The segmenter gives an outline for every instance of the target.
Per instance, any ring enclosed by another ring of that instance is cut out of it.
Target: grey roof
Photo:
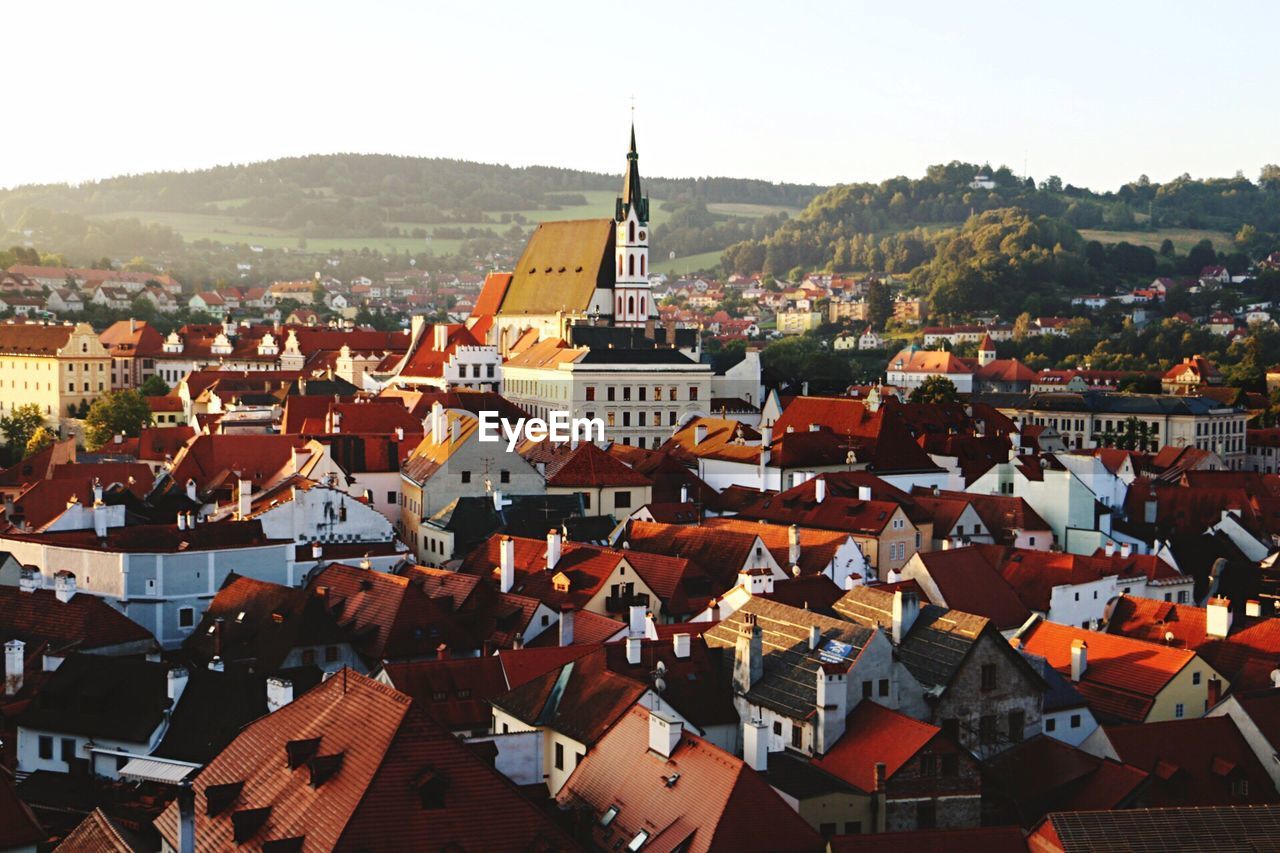
[[[806,719],[815,712],[817,671],[823,662],[855,661],[873,636],[873,629],[754,596],[731,616],[704,634],[708,646],[733,649],[739,636],[748,636],[747,614],[753,615],[762,631],[764,657],[763,674],[746,695],[747,700],[796,719]],[[810,628],[817,625],[822,633],[817,651],[809,648]],[[733,655],[729,653],[724,656],[727,665],[732,666]]]
[[[1280,833],[1280,805],[1255,805],[1064,812],[1051,813],[1046,819],[1055,830],[1063,850],[1068,853],[1103,850],[1127,851],[1131,853],[1178,851],[1248,851],[1275,850]]]
[[[1031,394],[980,394],[972,396],[973,402],[982,402],[999,409],[1023,409],[1039,411],[1068,412],[1120,415],[1201,415],[1216,411],[1239,411],[1238,407],[1223,404],[1209,397],[1173,395],[1112,393],[1096,391],[1076,392],[1042,392]]]
[[[991,622],[984,617],[931,605],[921,606],[912,628],[897,649],[898,657],[915,678],[926,686],[947,686],[974,645]],[[865,625],[876,625],[889,629],[892,623],[892,593],[867,587],[855,587],[834,603],[834,610],[843,617]]]

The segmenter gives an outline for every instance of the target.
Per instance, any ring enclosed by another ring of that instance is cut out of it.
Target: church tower
[[[616,201],[615,224],[615,256],[616,270],[614,292],[614,324],[618,326],[644,326],[654,312],[648,276],[649,199],[642,194],[634,129],[633,125],[622,194]]]
[[[984,367],[996,360],[996,349],[991,339],[989,334],[985,334],[978,348],[978,362],[980,367]]]

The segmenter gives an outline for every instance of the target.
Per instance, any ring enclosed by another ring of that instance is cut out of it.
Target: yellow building
[[[816,311],[803,311],[795,310],[779,312],[776,316],[778,332],[789,335],[794,334],[802,334],[817,328],[823,322],[823,315]]]
[[[10,413],[17,407],[34,402],[49,419],[59,422],[74,418],[110,389],[111,357],[93,329],[87,323],[52,325],[25,323],[0,323],[0,415]]]

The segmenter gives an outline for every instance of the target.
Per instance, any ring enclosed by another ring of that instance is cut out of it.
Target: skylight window
[[[602,815],[599,822],[602,827],[608,827],[618,815],[620,809],[616,806],[610,806]]]
[[[648,840],[649,834],[646,830],[640,830],[629,843],[626,849],[632,853],[641,849]]]
[[[246,611],[241,610],[236,616],[235,621],[238,624],[243,623],[244,619],[246,615]]]

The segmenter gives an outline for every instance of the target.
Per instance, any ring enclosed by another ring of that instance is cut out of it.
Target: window
[[[833,822],[829,822],[827,823],[821,823],[819,829],[823,838],[828,839],[832,838],[836,834],[837,824]]]
[[[991,744],[996,742],[997,734],[996,715],[982,715],[979,720],[979,741],[983,744]]]
[[[589,402],[595,401],[595,386],[586,386],[585,391],[585,400]]]
[[[631,386],[622,386],[623,400],[625,401],[631,401]]]
[[[888,678],[879,679],[878,686],[878,695],[881,697],[888,697],[890,693],[890,682]]]
[[[615,387],[609,385],[606,390],[607,390],[607,400],[611,402],[615,401],[616,391]]]
[[[315,665],[316,654],[314,649],[304,649],[301,655],[301,661],[304,666]]]
[[[1181,702],[1175,705],[1175,718],[1180,719],[1184,717],[1184,706]]]
[[[854,834],[861,834],[862,830],[862,825],[861,821],[851,821],[845,823],[845,835]]]
[[[862,694],[863,698],[871,698],[873,694],[873,682],[870,680],[864,680],[862,683]]]
[[[1023,738],[1025,727],[1026,719],[1024,711],[1020,709],[1010,710],[1008,718],[1009,732],[1009,739],[1014,742],[1020,742]]]
[[[793,723],[791,729],[791,745],[798,749],[802,747],[802,743],[803,731],[802,727]]]
[[[336,646],[327,646],[325,649],[325,661],[328,663],[333,663],[339,661],[339,648]]]
[[[48,760],[52,760],[54,753],[53,740],[52,736],[42,735],[38,737],[38,751],[40,759]]]
[[[64,738],[60,739],[60,757],[63,762],[70,764],[76,758],[76,740],[73,738]]]
[[[1056,718],[1046,717],[1044,720],[1044,727],[1046,732],[1054,732],[1056,729]]]
[[[563,744],[556,743],[554,749],[554,764],[556,770],[564,770],[564,751]]]
[[[699,389],[695,386],[691,386],[689,390],[689,400],[695,401],[699,399]],[[674,394],[673,397],[674,400]]]
[[[957,753],[944,753],[941,757],[940,763],[941,775],[945,777],[953,777],[958,775],[959,771],[959,757]]]
[[[190,607],[184,607],[179,609],[178,614],[178,624],[180,628],[191,628],[194,624],[194,609]]]
[[[997,674],[995,664],[983,664],[981,668],[981,689],[985,691],[995,690],[996,686]]]
[[[466,484],[471,483],[471,471],[461,471],[461,483]]]
[[[1247,779],[1237,779],[1232,781],[1231,789],[1232,795],[1236,797],[1247,797],[1249,794],[1249,783]]]
[[[782,725],[781,721],[775,720],[773,724],[773,731],[775,735],[781,736],[782,732]]]
[[[1199,685],[1201,682],[1201,672],[1197,671],[1193,673],[1192,679],[1193,685]]]
[[[630,508],[632,504],[632,497],[630,491],[619,491],[615,493],[614,502],[616,508]]]
[[[957,718],[947,718],[942,721],[941,730],[944,733],[953,740],[958,741],[959,737],[959,722]]]
[[[936,803],[932,800],[917,801],[916,808],[916,825],[918,829],[933,829],[936,825]]]
[[[642,848],[647,841],[649,834],[647,830],[640,830],[632,839],[628,844],[626,849],[631,853],[635,853]]]
[[[1079,728],[1082,722],[1082,718],[1080,714],[1071,715],[1069,723],[1071,728]]]
[[[936,757],[932,754],[922,754],[919,759],[920,771],[921,776],[930,777],[936,775],[937,769]]]

